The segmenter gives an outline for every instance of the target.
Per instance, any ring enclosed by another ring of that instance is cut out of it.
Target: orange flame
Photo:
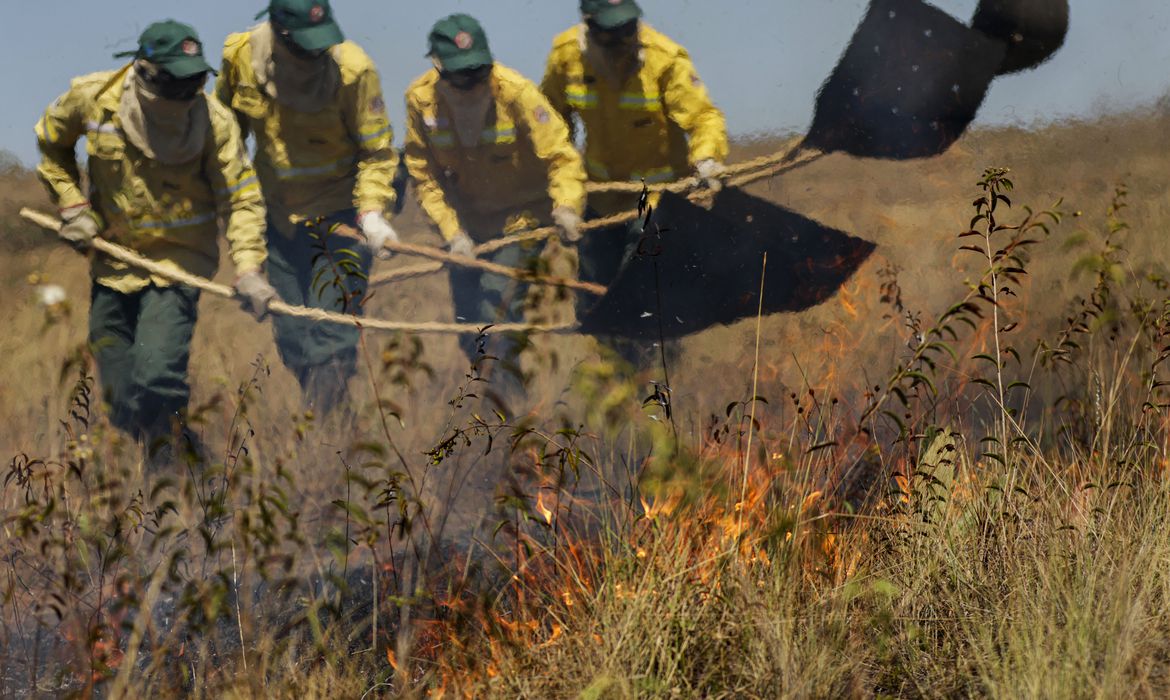
[[[546,507],[543,500],[544,492],[539,490],[536,502],[537,509],[548,524],[551,525],[553,517],[553,511]]]

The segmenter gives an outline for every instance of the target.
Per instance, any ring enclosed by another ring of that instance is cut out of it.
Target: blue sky
[[[687,47],[720,107],[727,113],[730,130],[737,135],[804,128],[810,121],[815,92],[834,65],[866,8],[866,0],[641,0],[649,21]],[[140,30],[154,20],[172,17],[196,26],[214,63],[218,63],[223,36],[250,26],[266,0],[106,0],[99,2],[52,0],[17,4],[15,0],[4,0],[11,10],[0,28],[0,86],[6,102],[0,116],[0,149],[11,151],[28,165],[36,159],[32,128],[42,109],[67,87],[70,77],[117,66],[110,54],[133,47]],[[1095,113],[1152,102],[1170,91],[1170,3],[1164,0],[1072,0],[1072,31],[1062,52],[1038,70],[997,80],[978,120],[983,124],[1026,123]],[[429,65],[423,55],[426,33],[436,19],[453,12],[468,12],[483,21],[497,59],[539,80],[552,36],[577,20],[577,0],[393,0],[333,0],[336,13],[348,37],[360,43],[378,63],[396,129],[402,125],[402,90]],[[933,4],[965,20],[970,17],[978,0],[935,0]]]

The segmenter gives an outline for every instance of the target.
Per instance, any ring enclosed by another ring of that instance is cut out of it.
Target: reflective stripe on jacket
[[[490,77],[494,103],[489,109],[478,143],[465,147],[457,138],[449,109],[437,93],[438,72],[432,69],[416,80],[406,94],[407,122],[406,159],[422,208],[448,241],[461,229],[480,238],[519,226],[515,218],[526,212],[539,221],[547,221],[552,207],[565,206],[581,214],[585,203],[585,174],[580,155],[571,144],[567,127],[533,83],[510,68],[496,64]]]
[[[621,86],[613,85],[595,71],[585,56],[585,25],[580,25],[564,32],[554,40],[541,90],[570,125],[575,114],[584,125],[587,171],[593,181],[627,181],[666,182],[687,176],[698,162],[708,159],[723,161],[729,152],[724,115],[714,106],[685,49],[642,22],[639,29],[640,69]]]
[[[70,89],[49,107],[35,128],[42,158],[37,171],[57,207],[63,211],[90,203],[106,226],[102,236],[135,250],[146,257],[210,279],[218,268],[218,219],[226,218],[226,235],[235,267],[240,272],[259,268],[267,258],[264,234],[265,210],[256,175],[247,157],[235,118],[213,98],[198,98],[209,110],[211,126],[201,158],[185,164],[169,166],[147,158],[123,136],[119,111],[126,70],[96,73],[73,80]],[[168,286],[169,282],[99,256],[95,258],[93,273],[98,283],[126,294],[151,285]],[[75,145],[84,137],[88,159],[89,195],[82,190]]]
[[[252,64],[251,32],[231,34],[225,42],[223,66],[216,84],[216,95],[235,112],[245,132],[254,135],[257,146],[255,160],[266,200],[276,222],[316,218],[347,209],[389,211],[396,198],[392,183],[399,157],[392,145],[392,133],[375,64],[359,46],[348,41],[332,48],[330,52],[340,71],[340,85],[333,103],[316,113],[297,112],[271,98],[260,83]]]

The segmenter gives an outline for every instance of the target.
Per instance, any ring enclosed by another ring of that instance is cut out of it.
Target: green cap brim
[[[642,11],[637,5],[631,4],[624,4],[619,6],[607,7],[594,14],[591,19],[596,24],[604,29],[612,29],[621,26],[638,19],[642,16]]]
[[[202,73],[216,73],[202,56],[184,56],[177,58],[153,61],[154,63],[171,75],[179,79],[187,78]]]
[[[493,64],[494,62],[492,55],[488,49],[484,48],[480,48],[464,52],[452,57],[445,59],[440,59],[440,63],[444,72],[456,72]]]
[[[344,42],[344,36],[338,24],[331,20],[309,28],[290,30],[290,35],[293,41],[303,49],[307,51],[318,51],[328,49]]]

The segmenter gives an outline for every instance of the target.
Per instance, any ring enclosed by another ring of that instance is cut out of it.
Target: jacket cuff
[[[237,279],[247,273],[252,272],[260,272],[263,268],[264,263],[267,259],[267,255],[265,251],[247,251],[233,256],[233,261]]]
[[[67,221],[71,220],[91,209],[91,205],[89,201],[85,199],[77,199],[68,201],[63,200],[59,202],[58,213],[61,219]]]
[[[373,211],[379,212],[389,218],[389,211],[393,203],[392,198],[380,197],[361,197],[356,200],[355,204],[359,215],[366,212]]]
[[[440,233],[444,240],[449,242],[453,240],[462,229],[461,225],[456,217],[453,216],[439,226]]]

